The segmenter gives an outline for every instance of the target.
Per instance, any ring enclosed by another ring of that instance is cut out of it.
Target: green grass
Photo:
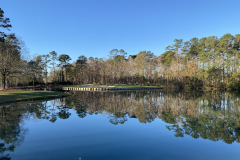
[[[77,88],[86,88],[86,87],[95,86],[95,85],[92,84],[82,84],[82,85],[59,85],[59,86],[57,86],[58,88],[63,88],[63,87],[77,87]],[[97,85],[96,86],[97,86]]]
[[[57,87],[60,88],[67,87],[82,88],[94,87],[97,88],[140,88],[147,87],[151,87],[153,88],[158,86],[147,86],[131,85],[118,84],[110,85],[100,85],[88,84],[84,84],[82,85],[62,85]]]
[[[112,86],[115,88],[140,88],[153,87],[153,88],[158,86],[146,86],[132,85],[122,85],[117,84],[113,85],[109,85]]]
[[[4,103],[20,101],[29,100],[40,99],[44,99],[49,98],[47,99],[61,97],[65,96],[69,95],[68,94],[60,92],[46,91],[0,91],[0,103]]]

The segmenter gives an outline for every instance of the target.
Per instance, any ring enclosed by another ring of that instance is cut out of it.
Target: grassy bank
[[[157,86],[148,86],[132,85],[117,84],[111,85],[101,85],[87,84],[84,84],[80,85],[66,85],[58,86],[58,88],[69,87],[84,88],[140,88],[153,87],[151,88],[155,87],[159,87]]]
[[[46,91],[0,91],[0,104],[3,103],[23,101],[30,100],[44,99],[48,99],[62,97],[67,96],[68,94],[60,92]]]

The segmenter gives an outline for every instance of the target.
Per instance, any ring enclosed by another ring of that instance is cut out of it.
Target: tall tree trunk
[[[33,90],[35,90],[35,76],[33,79]]]
[[[67,69],[65,67],[65,70],[66,82],[68,81],[67,74]]]
[[[2,80],[3,86],[3,90],[7,89],[6,88],[6,76],[7,75],[3,74],[3,79]]]

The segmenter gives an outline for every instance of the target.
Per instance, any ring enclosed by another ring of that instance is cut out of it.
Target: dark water
[[[41,160],[102,160],[172,160],[240,160],[240,96],[236,94],[224,93],[209,93],[195,92],[181,93],[165,91],[141,91],[139,92],[76,92],[70,97],[48,101],[42,101],[27,103],[19,103],[0,106],[0,159]]]

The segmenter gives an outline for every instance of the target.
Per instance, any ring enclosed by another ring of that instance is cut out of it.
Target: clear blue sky
[[[74,59],[81,55],[107,58],[110,50],[115,48],[120,49],[124,49],[129,55],[136,54],[142,50],[149,50],[158,55],[164,52],[166,46],[171,45],[175,38],[181,38],[185,41],[193,37],[202,37],[215,35],[219,37],[226,33],[236,34],[240,32],[240,14],[239,12],[240,0],[0,0],[0,6],[5,12],[5,16],[9,17],[13,26],[12,31],[22,38],[31,54],[46,54],[53,50],[60,54],[69,54]]]

